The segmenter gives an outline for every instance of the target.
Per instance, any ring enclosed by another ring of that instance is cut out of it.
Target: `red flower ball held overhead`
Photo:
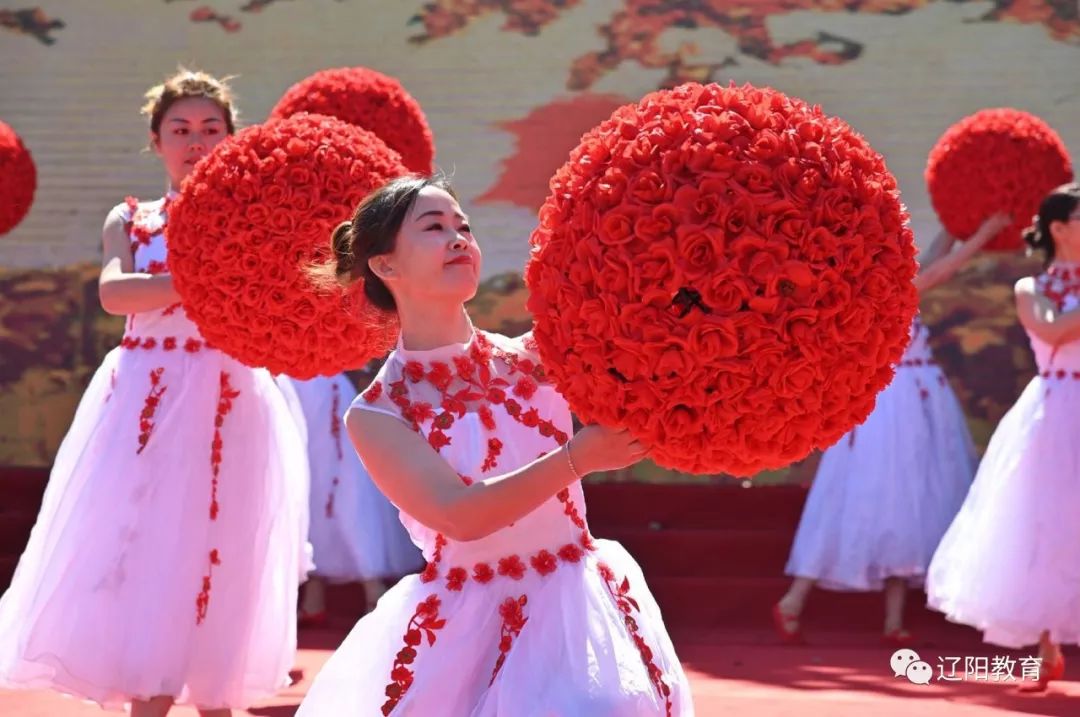
[[[0,121],[0,199],[0,235],[6,234],[19,224],[29,211],[35,194],[37,183],[36,168],[30,153],[24,145],[21,139],[10,126]]]
[[[307,265],[330,257],[330,233],[337,224],[348,219],[359,202],[372,190],[406,171],[398,156],[371,132],[326,116],[301,114],[279,122],[248,128],[222,143],[195,167],[170,211],[167,233],[170,269],[185,310],[209,343],[244,363],[303,379],[358,367],[392,349],[397,333],[397,318],[368,305],[358,284],[348,290],[316,288],[304,271]]]
[[[367,68],[357,67],[323,70],[308,77],[289,88],[271,111],[271,119],[282,119],[299,112],[316,113],[335,117],[373,132],[389,146],[400,154],[404,164],[410,171],[424,174],[431,173],[435,151],[433,136],[419,103],[405,90],[398,80]]]
[[[1073,174],[1069,156],[1062,140],[1052,128],[1036,116],[1019,110],[1004,108],[983,110],[961,120],[947,130],[930,152],[925,175],[932,204],[946,230],[961,240],[970,237],[987,217],[1001,210],[1012,215],[1013,222],[988,244],[989,249],[1016,250],[1024,246],[1020,235],[1030,225],[1042,199],[1050,190],[1071,180]]]
[[[772,89],[689,84],[645,96],[586,134],[551,182],[526,271],[535,336],[545,368],[582,421],[626,427],[650,447],[650,457],[661,465],[688,472],[745,475],[790,463],[834,442],[868,415],[908,341],[908,329],[916,310],[914,244],[895,181],[880,156],[844,122]]]

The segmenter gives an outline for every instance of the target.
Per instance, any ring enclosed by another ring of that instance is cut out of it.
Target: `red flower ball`
[[[649,446],[652,460],[686,472],[746,475],[787,464],[832,443],[868,415],[904,349],[917,304],[913,240],[895,181],[878,153],[842,121],[772,89],[686,84],[623,107],[587,135],[552,179],[526,270],[535,337],[546,370],[582,421],[626,427]]]
[[[282,119],[299,112],[308,112],[332,116],[372,132],[401,155],[402,161],[410,171],[424,174],[431,173],[435,151],[433,136],[419,104],[396,79],[366,68],[358,67],[322,70],[290,87],[272,110],[270,119]]]
[[[0,122],[0,197],[4,197],[0,204],[0,235],[6,234],[19,224],[29,211],[36,189],[36,168],[30,153],[14,130],[5,123]]]
[[[282,121],[246,129],[222,143],[196,166],[171,209],[167,231],[169,267],[186,311],[209,343],[245,363],[303,379],[359,367],[392,348],[398,329],[396,317],[368,305],[358,284],[349,290],[316,288],[305,273],[306,266],[329,257],[332,228],[350,217],[357,204],[372,190],[406,171],[398,156],[371,132],[329,117],[301,114]]]
[[[1019,110],[1005,108],[983,110],[961,120],[947,130],[931,151],[925,173],[932,204],[946,230],[961,240],[970,237],[987,217],[996,212],[1005,211],[1015,220],[986,246],[992,250],[1016,250],[1022,246],[1021,232],[1030,225],[1042,199],[1052,189],[1071,180],[1072,167],[1065,145],[1055,131],[1038,117]]]

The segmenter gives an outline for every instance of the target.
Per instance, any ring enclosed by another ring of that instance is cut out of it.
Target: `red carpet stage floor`
[[[788,647],[778,645],[771,633],[757,629],[676,630],[675,639],[692,685],[698,716],[737,715],[744,717],[910,717],[915,714],[955,717],[1022,715],[1074,716],[1080,713],[1080,662],[1074,652],[1065,682],[1053,683],[1044,695],[1021,695],[1012,684],[968,681],[919,685],[894,676],[888,664],[891,650],[875,643],[872,632],[817,631],[808,646]],[[336,623],[332,628],[304,631],[297,669],[303,673],[299,682],[276,698],[235,716],[291,717],[317,671],[346,633],[347,625]],[[0,715],[7,717],[90,717],[108,714],[91,705],[46,692],[0,692]],[[946,634],[925,634],[915,649],[924,660],[935,666],[938,657],[990,656],[998,653],[980,644],[973,632],[965,637],[951,630]],[[176,707],[171,714],[181,717],[195,717],[195,710]],[[941,646],[926,645],[929,638]]]

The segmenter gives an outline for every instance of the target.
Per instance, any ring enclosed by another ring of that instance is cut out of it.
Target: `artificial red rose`
[[[738,348],[738,337],[734,322],[725,317],[710,317],[708,320],[695,324],[688,335],[688,346],[696,355],[718,358],[726,358],[736,355]]]
[[[1011,251],[1022,247],[1021,233],[1031,222],[1043,197],[1052,189],[1071,180],[1073,176],[1071,161],[1063,141],[1051,127],[1038,117],[1016,109],[1002,108],[982,110],[959,121],[946,131],[931,150],[925,171],[925,177],[932,204],[946,230],[961,240],[969,238],[987,217],[996,212],[1007,212],[1015,220],[987,245],[990,249]]]
[[[270,120],[279,120],[304,112],[328,116],[363,128],[373,133],[399,154],[404,165],[411,171],[430,174],[435,151],[432,134],[419,104],[410,96],[396,79],[366,68],[355,67],[319,71],[290,87],[272,110]]]
[[[254,225],[259,226],[267,224],[269,221],[271,210],[267,205],[259,203],[253,203],[246,206],[243,214],[247,221]]]
[[[616,110],[611,119],[587,134],[551,181],[525,273],[536,343],[547,374],[583,421],[625,427],[649,446],[651,459],[667,467],[694,472],[728,472],[744,475],[786,464],[838,439],[836,428],[855,425],[888,379],[886,368],[902,354],[916,303],[912,239],[895,181],[876,152],[843,122],[771,89],[688,84]],[[842,389],[829,378],[842,371],[852,374]],[[845,398],[826,403],[825,397],[840,391]]]
[[[608,213],[601,219],[599,232],[597,236],[604,245],[619,245],[631,241],[634,237],[634,222],[638,214],[630,209],[626,211],[612,211]]]
[[[724,239],[723,232],[716,228],[703,228],[693,225],[685,225],[679,227],[676,233],[676,247],[679,254],[684,260],[688,270],[700,274],[710,273],[714,269],[718,256],[724,251]]]
[[[209,343],[244,363],[303,379],[358,367],[392,349],[397,333],[396,317],[369,306],[362,292],[316,288],[305,275],[305,267],[328,256],[330,234],[334,226],[353,212],[356,198],[406,171],[396,154],[371,133],[334,119],[301,114],[275,123],[244,129],[198,164],[171,209],[168,226],[169,262],[185,311]],[[307,185],[291,187],[289,181],[324,179],[329,173],[339,177],[342,192],[318,191]],[[238,234],[239,217],[250,227]]]
[[[23,141],[10,126],[0,122],[0,195],[3,199],[0,203],[0,235],[10,232],[28,213],[38,186],[38,170]]]
[[[632,180],[629,187],[629,194],[639,202],[645,204],[658,204],[664,201],[666,197],[666,184],[663,178],[656,172],[649,170],[637,174]]]
[[[287,197],[288,187],[280,183],[268,184],[263,188],[262,197],[262,201],[270,207],[272,216],[274,210],[284,204]],[[275,179],[274,181],[280,181]]]

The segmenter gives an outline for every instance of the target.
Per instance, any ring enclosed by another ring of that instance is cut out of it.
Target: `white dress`
[[[395,717],[547,717],[551,716],[628,717],[694,714],[689,688],[656,605],[635,562],[618,543],[593,539],[587,528],[581,487],[576,482],[513,524],[477,541],[455,543],[403,514],[402,519],[430,562],[420,575],[406,577],[380,599],[374,611],[362,619],[321,671],[297,713],[299,717],[391,714]],[[466,482],[515,469],[557,449],[573,428],[566,401],[543,379],[532,342],[476,331],[469,343],[425,351],[394,350],[374,382],[352,406],[357,410],[374,410],[400,419],[423,435]]]
[[[306,455],[280,391],[266,370],[252,370],[207,345],[179,305],[129,316],[122,345],[109,352],[90,382],[57,455],[35,527],[7,592],[0,601],[0,683],[5,687],[52,688],[119,709],[128,699],[170,695],[205,708],[243,707],[287,684],[295,653],[295,611],[300,561],[296,485],[288,476],[307,472]],[[164,272],[166,200],[139,205],[130,229],[136,270],[152,273]],[[124,214],[127,219],[137,204],[132,199]]]
[[[344,413],[358,393],[344,373],[331,377],[318,377],[304,381],[279,377],[279,383],[287,382],[298,397],[307,436],[309,464],[311,470],[309,539],[314,552],[314,574],[331,582],[352,582],[383,578],[397,578],[423,568],[423,558],[398,518],[398,512],[373,483],[345,434],[343,422]]]
[[[810,490],[786,568],[787,575],[815,579],[822,588],[836,590],[879,591],[887,577],[903,577],[913,586],[921,585],[933,553],[963,501],[976,470],[976,454],[961,407],[929,348],[927,328],[916,318],[911,330],[911,342],[896,369],[894,380],[878,395],[872,415],[825,452]]]
[[[1080,643],[1080,340],[1054,348],[1029,335],[1039,371],[995,430],[970,492],[933,559],[928,577],[928,604],[952,620],[982,630],[985,641],[1013,649],[1036,643],[1044,629],[1050,631],[1052,640],[1062,643]],[[1042,291],[1066,311],[1080,310],[1080,268],[1055,267],[1037,279]]]

